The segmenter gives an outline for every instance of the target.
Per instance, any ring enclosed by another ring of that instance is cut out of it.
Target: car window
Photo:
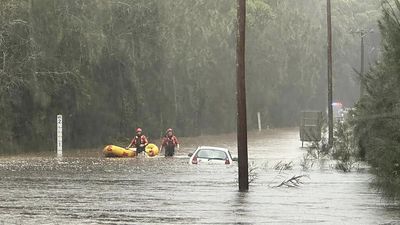
[[[221,159],[223,160],[227,158],[227,156],[225,152],[224,151],[216,150],[203,149],[198,151],[197,156],[199,158],[206,158]]]

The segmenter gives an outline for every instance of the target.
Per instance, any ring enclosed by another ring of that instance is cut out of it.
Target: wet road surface
[[[299,148],[298,133],[297,129],[281,129],[249,134],[249,157],[252,163],[252,175],[257,178],[252,182],[248,193],[239,193],[236,182],[237,174],[237,165],[189,165],[185,155],[198,145],[204,144],[228,147],[236,155],[234,135],[224,135],[216,137],[186,138],[181,140],[183,148],[176,158],[139,158],[133,159],[103,158],[98,150],[65,153],[61,160],[48,155],[43,155],[39,157],[25,156],[0,157],[0,224],[400,224],[400,208],[382,198],[380,194],[368,185],[373,177],[364,169],[349,173],[342,173],[332,168],[332,162],[327,162],[304,171],[300,166],[300,161],[306,150]],[[305,175],[298,187],[275,187],[285,180],[295,175]],[[286,170],[275,170],[274,167],[278,161],[292,162],[293,168]]]

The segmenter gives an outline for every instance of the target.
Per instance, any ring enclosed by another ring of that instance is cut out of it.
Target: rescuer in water
[[[166,134],[163,138],[162,143],[160,148],[160,152],[164,149],[166,158],[167,157],[172,156],[174,156],[175,152],[175,149],[179,150],[179,143],[177,138],[173,133],[173,131],[170,127],[168,130],[167,128]]]
[[[138,154],[145,151],[145,148],[148,143],[147,137],[146,136],[142,134],[142,130],[141,128],[137,128],[136,131],[136,135],[132,140],[128,147],[127,148],[135,147],[136,149],[136,153]]]

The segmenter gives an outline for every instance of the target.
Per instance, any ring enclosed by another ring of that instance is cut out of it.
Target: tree
[[[65,119],[64,139],[66,148],[77,148],[99,146],[110,143],[123,144],[132,135],[135,127],[141,126],[151,138],[159,138],[167,127],[173,127],[179,135],[183,136],[231,132],[236,129],[235,84],[235,60],[236,6],[233,0],[100,0],[94,1],[76,0],[72,1],[54,0],[5,0],[0,2],[0,113],[0,143],[18,149],[51,149],[55,144],[55,119],[57,114],[63,114]],[[263,0],[247,0],[247,70],[249,129],[256,128],[256,112],[261,111],[264,121],[273,126],[296,126],[300,110],[312,109],[325,110],[326,65],[325,42],[325,4],[319,0],[291,1]],[[347,31],[362,20],[364,27],[374,23],[376,1],[343,0],[334,5],[336,38],[335,90],[339,99],[343,99],[350,104],[358,94],[357,82],[352,81],[354,66],[359,64],[354,59],[358,57],[359,41]]]
[[[353,121],[358,142],[361,157],[371,164],[373,171],[377,176],[376,183],[381,188],[391,197],[400,197],[400,136],[398,131],[400,128],[400,109],[399,101],[400,93],[399,89],[400,81],[400,67],[398,63],[400,59],[400,22],[400,2],[396,0],[394,1],[384,1],[383,6],[383,16],[379,23],[379,27],[382,35],[382,42],[383,48],[381,61],[367,74],[365,81],[367,94],[357,103],[356,110],[356,115]]]

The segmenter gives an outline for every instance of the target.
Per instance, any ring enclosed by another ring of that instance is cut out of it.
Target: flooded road
[[[233,155],[237,155],[235,148],[234,135],[226,135],[215,137],[185,138],[181,140],[183,148],[176,158],[141,158],[133,159],[103,158],[100,153],[100,149],[81,152],[65,153],[62,159],[46,156],[35,157],[27,156],[0,157],[0,224],[187,224],[400,224],[400,208],[384,200],[379,193],[369,187],[372,176],[365,170],[360,170],[350,173],[341,173],[331,168],[330,162],[304,171],[300,165],[301,159],[306,150],[300,148],[297,129],[282,129],[249,134],[249,157],[253,165],[251,174],[255,177],[248,193],[239,193],[236,182],[237,174],[237,165],[230,166],[220,165],[189,165],[185,155],[199,145],[214,145],[231,148]],[[285,180],[295,175],[306,175],[298,187],[275,187]],[[279,161],[292,163],[293,167],[286,170],[277,170],[273,168]]]

